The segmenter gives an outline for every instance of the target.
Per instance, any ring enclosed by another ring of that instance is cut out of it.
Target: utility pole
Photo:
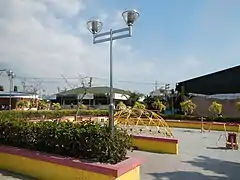
[[[170,89],[170,84],[165,84],[164,91],[166,103],[167,103],[168,107],[170,107],[170,105],[168,104],[170,104],[168,100],[168,95],[169,97],[168,93],[169,87]]]
[[[90,77],[89,82],[89,87],[92,87],[92,83],[93,79],[94,78]]]
[[[2,72],[6,72],[8,77],[9,77],[9,85],[10,83],[9,92],[9,110],[11,110],[12,100],[12,90],[13,82],[13,78],[17,77],[16,76],[13,71],[5,69],[0,69],[0,74],[1,72],[0,76],[2,73]]]
[[[155,81],[155,92],[158,88],[158,81]]]

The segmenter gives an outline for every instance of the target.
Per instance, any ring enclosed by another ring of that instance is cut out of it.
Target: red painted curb
[[[29,158],[39,160],[56,164],[60,165],[67,166],[78,169],[94,172],[107,175],[111,175],[114,177],[118,177],[127,172],[135,168],[141,164],[143,160],[142,159],[130,157],[123,161],[119,163],[113,165],[109,164],[98,163],[82,162],[80,160],[72,158],[54,155],[39,152],[30,150],[13,147],[7,146],[1,146],[0,144],[0,153],[4,153],[9,154],[26,157]]]

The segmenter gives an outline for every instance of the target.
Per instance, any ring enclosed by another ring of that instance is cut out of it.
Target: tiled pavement
[[[179,139],[180,146],[179,155],[174,155],[158,154],[142,152],[137,151],[129,153],[130,156],[136,156],[143,157],[145,160],[141,168],[141,179],[144,180],[209,180],[236,180],[240,179],[240,152],[238,151],[226,150],[220,146],[224,146],[224,140],[223,138],[217,146],[216,143],[218,139],[222,132],[213,132],[201,134],[199,130],[174,129],[174,133],[175,137]],[[30,180],[18,175],[14,175],[7,172],[0,172],[0,180]]]

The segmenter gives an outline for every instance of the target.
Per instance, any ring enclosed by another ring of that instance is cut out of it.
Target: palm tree
[[[147,95],[145,96],[143,101],[146,106],[148,109],[152,109],[153,108],[152,105],[155,100],[156,99],[151,96],[151,95]]]
[[[143,98],[143,94],[142,93],[134,92],[129,91],[128,96],[129,94],[128,98],[127,103],[129,106],[134,106],[135,103],[139,101],[142,96]]]

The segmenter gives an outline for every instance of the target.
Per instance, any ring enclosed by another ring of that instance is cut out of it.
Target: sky
[[[93,86],[109,85],[109,43],[92,45],[92,37],[86,27],[86,22],[91,18],[100,19],[103,23],[102,32],[125,27],[126,25],[122,18],[121,13],[127,9],[136,9],[140,12],[140,16],[134,24],[132,37],[115,41],[113,45],[113,69],[114,87],[147,93],[153,90],[155,86],[159,88],[166,83],[174,86],[177,82],[234,66],[239,65],[240,55],[240,20],[240,0],[212,0],[150,1],[128,0],[12,0],[0,0],[0,69],[10,69],[17,75],[13,82],[22,90],[23,82],[30,88],[38,85],[46,93],[55,93],[58,87],[62,89],[81,86],[81,77],[93,77]],[[8,91],[9,83],[6,73],[1,73],[0,82]]]

